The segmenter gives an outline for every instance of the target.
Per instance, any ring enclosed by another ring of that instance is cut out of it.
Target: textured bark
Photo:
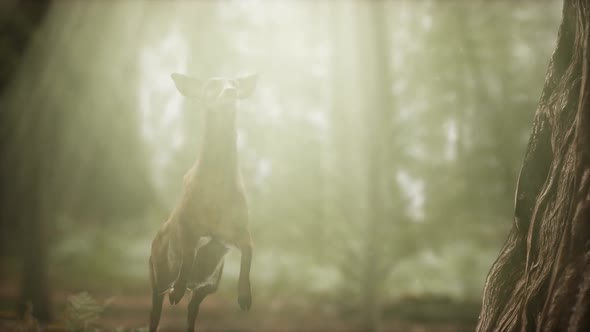
[[[590,86],[588,80],[588,43],[590,27],[590,4],[583,0],[565,0],[562,23],[559,30],[557,46],[551,60],[540,102],[534,118],[533,127],[520,175],[516,194],[514,224],[506,242],[488,276],[484,291],[482,308],[477,331],[590,331],[590,119]]]

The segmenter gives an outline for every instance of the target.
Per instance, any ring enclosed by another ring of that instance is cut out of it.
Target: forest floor
[[[202,303],[196,327],[198,331],[219,332],[232,332],[236,331],[251,332],[358,332],[358,321],[330,308],[299,306],[293,306],[285,300],[278,300],[253,306],[251,312],[241,312],[237,303],[221,295],[213,294]],[[95,324],[102,331],[146,331],[151,301],[149,293],[140,293],[135,289],[128,292],[117,292],[122,295],[112,297],[96,295],[93,297],[100,303],[108,300],[109,304]],[[381,328],[383,332],[454,332],[473,331],[475,326],[470,324],[434,322],[426,323],[402,321],[398,319],[383,317]],[[17,295],[15,283],[3,281],[0,285],[0,331],[24,331],[14,311]],[[185,296],[179,305],[171,306],[165,301],[159,332],[185,331],[186,326],[186,307],[189,296]],[[55,308],[63,308],[73,292],[53,289]],[[62,322],[42,326],[41,331],[68,331]],[[61,316],[58,309],[56,316]]]

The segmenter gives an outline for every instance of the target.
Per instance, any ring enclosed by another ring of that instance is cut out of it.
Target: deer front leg
[[[238,285],[238,301],[239,305],[242,310],[247,311],[250,309],[252,301],[251,296],[250,273],[251,264],[253,248],[252,243],[249,232],[246,232],[243,239],[239,243],[239,248],[241,252],[241,258],[240,271]]]
[[[187,280],[189,274],[192,270],[194,258],[195,245],[196,241],[192,233],[183,225],[180,222],[177,228],[178,234],[178,240],[180,241],[181,261],[178,275],[172,286],[172,289],[169,294],[169,300],[171,304],[176,304],[180,302],[186,291]]]

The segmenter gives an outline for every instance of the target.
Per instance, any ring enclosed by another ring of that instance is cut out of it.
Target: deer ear
[[[246,98],[250,96],[253,92],[257,84],[258,75],[254,74],[250,74],[252,75],[248,75],[237,78],[238,88],[238,98]]]
[[[200,98],[202,93],[203,84],[202,80],[196,79],[185,75],[174,73],[170,75],[174,82],[177,89],[184,97],[191,98]]]

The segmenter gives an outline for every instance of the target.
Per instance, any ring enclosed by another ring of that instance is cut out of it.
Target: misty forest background
[[[260,81],[253,97],[240,103],[238,115],[240,161],[249,200],[255,251],[252,272],[254,310],[241,314],[235,301],[240,254],[230,251],[219,292],[205,300],[197,326],[207,326],[210,331],[392,330],[472,331],[477,320],[485,277],[511,227],[515,185],[561,17],[561,1],[373,1],[277,1],[220,2],[208,1],[102,1],[4,2],[0,7],[0,181],[0,307],[4,318],[33,300],[33,316],[58,322],[71,294],[86,292],[100,303],[110,302],[95,324],[105,327],[133,329],[146,326],[150,299],[147,259],[152,238],[181,193],[183,175],[195,160],[202,123],[199,110],[186,108],[169,75],[177,71],[204,78],[258,72]],[[161,330],[184,325],[185,304],[164,310]]]

